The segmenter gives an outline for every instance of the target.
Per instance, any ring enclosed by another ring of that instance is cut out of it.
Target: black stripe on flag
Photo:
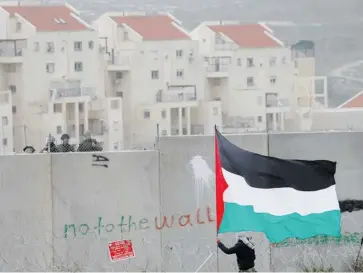
[[[315,160],[311,161],[305,160],[285,160],[277,158],[260,155],[241,149],[230,142],[216,130],[216,134],[218,139],[218,144],[221,163],[222,168],[231,173],[244,177],[249,186],[264,189],[289,187],[299,191],[315,191],[327,188],[335,184],[334,176],[336,169],[336,162],[324,160]]]

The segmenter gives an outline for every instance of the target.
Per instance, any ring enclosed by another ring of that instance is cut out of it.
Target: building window
[[[122,99],[123,95],[123,92],[121,91],[116,91],[116,97],[121,97]]]
[[[21,31],[22,25],[20,22],[17,22],[16,25],[16,32],[20,32]]]
[[[62,134],[62,126],[57,126],[56,128],[57,134]]]
[[[162,136],[166,136],[167,134],[167,130],[163,129],[165,130],[162,130]]]
[[[166,117],[166,110],[162,110],[161,112],[161,116],[164,120]]]
[[[180,109],[182,110],[182,117],[185,117],[185,108]]]
[[[124,33],[124,39],[125,41],[129,40],[129,35],[127,34],[129,34],[126,30]]]
[[[158,60],[158,51],[156,50],[152,50],[151,53],[151,55],[154,60]]]
[[[258,122],[261,123],[262,121],[262,116],[258,116]]]
[[[12,113],[15,114],[16,114],[17,110],[16,106],[12,106]]]
[[[253,67],[254,66],[254,62],[253,58],[247,58],[247,67]]]
[[[176,56],[179,60],[180,59],[183,57],[183,50],[176,50]]]
[[[118,79],[123,79],[123,73],[119,71],[117,71],[115,75],[115,78]]]
[[[81,62],[75,62],[74,65],[74,70],[77,72],[82,72],[83,70],[83,63]]]
[[[62,104],[58,103],[54,103],[56,104],[53,104],[53,112],[56,113],[61,113],[62,111]]]
[[[215,78],[213,81],[214,86],[221,86],[221,79],[219,78]]]
[[[53,63],[47,63],[46,66],[46,72],[49,73],[54,73],[55,69],[55,64]]]
[[[151,73],[151,79],[159,79],[159,71],[157,70],[152,70]]]
[[[286,64],[287,62],[286,56],[282,57],[282,64]]]
[[[49,53],[53,53],[54,51],[54,43],[52,42],[47,42],[47,52]]]
[[[8,73],[16,73],[16,64],[4,64],[5,71]]]
[[[254,78],[252,77],[247,77],[247,86],[254,86]]]
[[[82,42],[78,41],[74,42],[74,51],[82,51]]]
[[[3,138],[3,146],[7,146],[8,145],[8,141],[7,138]]]
[[[272,67],[276,66],[276,57],[271,57],[270,60],[270,66]]]
[[[2,119],[2,125],[4,126],[8,125],[8,117],[7,116],[3,116]]]
[[[189,51],[189,59],[190,61],[194,59],[194,51],[195,50],[191,49]]]
[[[242,61],[239,57],[237,60],[237,66],[242,66]]]
[[[93,41],[89,41],[88,44],[89,49],[93,49],[94,47],[94,42]]]
[[[119,109],[120,105],[119,104],[119,100],[112,100],[111,103],[111,109]]]
[[[150,111],[146,110],[144,112],[144,119],[149,119],[150,117]]]
[[[226,43],[221,34],[219,33],[218,32],[215,36],[215,44],[224,44]]]
[[[213,107],[213,115],[218,115],[218,107]]]
[[[184,70],[182,69],[178,69],[176,74],[178,79],[180,79],[184,78]]]
[[[12,93],[16,93],[17,89],[15,85],[9,85],[9,89]]]
[[[40,50],[40,46],[39,42],[35,42],[34,45],[34,51],[37,52]]]
[[[83,113],[84,111],[84,103],[79,103],[78,106],[79,112]]]
[[[270,79],[270,83],[274,85],[276,82],[276,76],[271,76]]]

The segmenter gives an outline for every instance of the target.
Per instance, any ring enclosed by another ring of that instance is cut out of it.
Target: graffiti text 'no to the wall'
[[[174,214],[169,216],[155,217],[152,225],[147,217],[144,218],[136,219],[131,215],[125,216],[121,215],[118,224],[110,223],[107,224],[103,222],[103,217],[99,216],[97,220],[97,224],[95,225],[84,223],[78,225],[74,224],[64,224],[64,238],[71,236],[75,237],[79,235],[85,235],[93,233],[100,235],[104,233],[118,232],[123,233],[138,230],[145,230],[153,227],[157,230],[161,230],[165,228],[182,227],[180,228],[191,227],[197,225],[201,225],[215,221],[211,214],[211,210],[209,206],[204,209],[197,209],[194,214]]]

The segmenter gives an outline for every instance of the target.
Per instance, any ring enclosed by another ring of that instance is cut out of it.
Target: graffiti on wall
[[[203,209],[198,208],[193,214],[173,214],[169,216],[154,217],[152,221],[146,217],[135,218],[131,215],[121,215],[117,223],[105,223],[103,217],[99,215],[94,224],[89,223],[75,224],[64,224],[64,238],[82,236],[95,233],[99,235],[114,232],[125,233],[140,230],[144,230],[152,228],[159,230],[167,228],[173,228],[180,227],[178,228],[190,227],[215,222],[215,220],[212,215],[210,206]]]
[[[93,154],[92,157],[92,166],[96,166],[108,168],[108,164],[109,160],[107,157],[101,155],[97,155]]]
[[[292,239],[287,239],[282,242],[275,244],[272,245],[272,247],[280,248],[283,247],[292,247],[300,245],[326,245],[331,244],[340,245],[355,244],[359,245],[361,242],[361,238],[362,240],[363,233],[359,233],[357,232],[355,233],[344,233],[340,236],[342,237],[319,236],[303,240],[291,238]]]
[[[206,193],[210,195],[211,192],[213,192],[213,188],[215,183],[214,177],[215,178],[214,172],[211,169],[206,161],[202,156],[198,155],[196,155],[189,161],[189,165],[192,169],[195,186],[195,191],[197,204],[198,206],[200,201]]]

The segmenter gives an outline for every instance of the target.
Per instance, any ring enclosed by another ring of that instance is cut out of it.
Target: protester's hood
[[[247,246],[252,249],[254,249],[255,248],[253,243],[251,241],[252,237],[248,236],[246,236],[248,235],[244,233],[241,233],[237,234],[238,241],[241,241],[242,242]]]

